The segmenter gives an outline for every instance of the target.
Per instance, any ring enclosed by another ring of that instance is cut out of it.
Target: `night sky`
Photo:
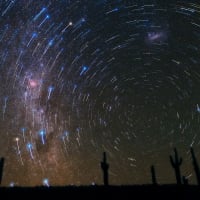
[[[190,146],[194,147],[197,158],[200,157],[200,46],[200,5],[194,1],[125,0],[6,0],[0,0],[0,157],[5,157],[5,164],[2,185],[6,186],[13,185],[25,186],[46,185],[80,185],[103,184],[100,163],[103,151],[107,152],[107,158],[110,165],[109,175],[111,184],[140,184],[151,183],[150,165],[154,164],[156,169],[158,182],[162,184],[175,182],[174,172],[169,161],[169,155],[173,153],[173,148],[177,147],[179,153],[183,158],[183,163],[181,167],[182,175],[188,177],[190,183],[196,184],[196,178],[194,173],[189,150]]]

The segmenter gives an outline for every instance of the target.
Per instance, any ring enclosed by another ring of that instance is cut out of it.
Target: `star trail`
[[[191,162],[189,147],[194,147],[198,158],[200,139],[199,130],[200,118],[200,5],[194,1],[121,0],[51,0],[47,1],[19,0],[0,1],[0,156],[5,158],[5,166],[2,184],[6,186],[13,185],[25,186],[46,185],[79,185],[102,184],[102,175],[100,165],[102,157],[102,152],[106,151],[110,168],[109,175],[111,184],[143,184],[151,182],[150,167],[154,163],[159,182],[163,184],[176,182],[169,160],[169,155],[176,146],[183,158],[182,173],[188,178],[191,183],[196,183]]]

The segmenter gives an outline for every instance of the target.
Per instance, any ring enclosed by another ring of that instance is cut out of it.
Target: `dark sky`
[[[102,176],[100,165],[103,150],[107,152],[108,161],[110,165],[110,184],[143,184],[151,182],[150,167],[153,163],[156,168],[158,183],[175,183],[174,173],[169,161],[169,157],[175,146],[183,158],[182,175],[188,177],[190,182],[196,184],[189,151],[189,147],[193,145],[198,159],[200,152],[199,146],[200,140],[199,130],[200,120],[200,5],[192,1],[171,1],[111,0],[37,0],[9,0],[0,2],[0,156],[5,158],[5,165],[2,184],[6,186],[13,185],[31,186],[44,184],[48,185],[89,185],[93,183],[102,184]]]

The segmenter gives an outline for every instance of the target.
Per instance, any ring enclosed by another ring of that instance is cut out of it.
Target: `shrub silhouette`
[[[184,176],[183,175],[182,180],[184,185],[189,185],[188,179]]]

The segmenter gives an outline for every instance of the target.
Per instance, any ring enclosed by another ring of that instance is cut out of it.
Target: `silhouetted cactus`
[[[1,185],[3,174],[3,168],[5,159],[3,158],[1,158],[0,161],[0,183]]]
[[[175,171],[176,181],[177,179],[177,184],[181,184],[181,178],[180,165],[182,164],[182,160],[181,156],[179,159],[178,154],[176,148],[174,148],[174,151],[175,155],[173,160],[173,158],[170,154],[170,160],[171,164]]]
[[[192,147],[190,149],[192,157],[194,170],[196,174],[196,177],[198,185],[200,185],[200,171],[196,157],[194,153],[194,151]]]
[[[156,175],[155,171],[155,168],[152,164],[151,168],[152,182],[153,185],[157,185]]]
[[[184,186],[185,185],[189,185],[188,179],[184,176],[182,178]]]
[[[103,156],[103,161],[101,162],[101,166],[103,173],[103,178],[105,187],[106,185],[107,187],[109,183],[108,182],[108,173],[109,165],[106,160],[106,154],[104,151]]]

